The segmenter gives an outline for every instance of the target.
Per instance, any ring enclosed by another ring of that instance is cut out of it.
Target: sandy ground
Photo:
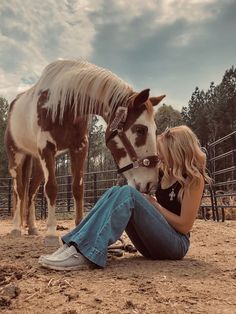
[[[14,239],[9,234],[11,227],[11,221],[3,219],[0,223],[0,313],[45,313],[73,314],[80,313],[103,313],[172,313],[236,313],[236,221],[228,221],[221,223],[210,221],[197,220],[191,235],[191,247],[186,257],[180,261],[157,261],[147,260],[138,253],[126,253],[121,257],[110,257],[107,268],[91,270],[64,272],[50,271],[39,267],[37,260],[40,255],[53,252],[56,248],[46,248],[43,243],[43,237],[45,230],[45,221],[38,221],[40,235],[35,237],[26,235]],[[65,228],[73,228],[73,221],[59,221],[59,225]],[[61,230],[58,234],[64,234],[68,230]]]

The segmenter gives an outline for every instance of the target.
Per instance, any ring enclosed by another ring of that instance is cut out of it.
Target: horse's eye
[[[142,135],[142,136],[146,134],[147,132],[147,127],[145,126],[137,126],[136,128],[136,132],[138,135]]]

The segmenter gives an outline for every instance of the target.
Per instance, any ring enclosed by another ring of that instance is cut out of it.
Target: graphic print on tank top
[[[181,211],[181,204],[179,200],[178,199],[178,194],[181,187],[180,183],[178,181],[176,182],[171,186],[165,189],[162,189],[161,186],[161,182],[163,175],[163,173],[160,174],[160,175],[158,184],[156,192],[156,196],[157,200],[160,204],[162,206],[171,212],[176,213],[174,214],[180,215]]]

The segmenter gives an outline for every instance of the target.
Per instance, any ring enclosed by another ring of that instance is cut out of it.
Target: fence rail
[[[236,210],[236,131],[212,143],[205,150],[208,155],[208,166],[210,174],[214,181],[212,187],[206,185],[206,192],[203,196],[200,213],[205,220],[209,215],[216,221],[225,221],[225,209]],[[102,194],[110,187],[117,184],[118,177],[116,170],[85,173],[84,178],[85,189],[84,192],[84,198],[85,210],[89,210]],[[56,207],[56,213],[67,213],[73,211],[72,178],[69,174],[57,176],[58,192]],[[0,216],[8,216],[11,214],[12,200],[12,180],[9,178],[0,178]],[[38,218],[45,218],[47,214],[47,205],[43,190],[43,185],[40,185],[36,199],[36,214]],[[218,152],[217,149],[221,143],[225,143],[227,140],[229,149],[227,152]],[[228,160],[224,161],[226,157]]]
[[[89,210],[102,194],[110,187],[117,184],[118,177],[117,175],[117,171],[113,170],[106,171],[85,173],[84,178],[84,183],[85,187],[84,194],[84,198],[85,210]],[[56,205],[56,212],[59,213],[70,212],[74,210],[73,207],[72,183],[72,179],[71,175],[61,175],[56,177],[58,186],[58,189]],[[12,186],[12,178],[0,178],[0,216],[6,216],[11,214],[13,187]],[[36,205],[36,215],[41,218],[45,218],[47,214],[47,204],[43,190],[43,183],[39,188],[35,201]]]
[[[212,187],[208,187],[209,192],[211,201],[209,205],[202,203],[202,215],[206,218],[206,213],[210,208],[212,211],[212,216],[214,220],[220,221],[224,221],[226,216],[225,208],[231,210],[231,217],[234,217],[236,220],[236,131],[235,131],[209,144],[206,150],[208,157],[208,166],[210,175],[213,179],[213,183]],[[222,149],[227,149],[227,151],[222,151]],[[204,195],[204,199],[208,195]]]

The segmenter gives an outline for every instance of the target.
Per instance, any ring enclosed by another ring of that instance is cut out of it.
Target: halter
[[[131,163],[121,168],[118,168],[118,172],[119,174],[131,169],[134,168],[136,169],[140,167],[153,168],[157,165],[158,161],[159,160],[157,155],[153,155],[145,157],[141,159],[139,159],[132,144],[126,135],[123,128],[126,121],[128,111],[128,107],[119,106],[116,112],[115,118],[110,125],[110,127],[111,133],[106,140],[106,145],[108,145],[108,142],[116,136],[118,136],[123,144],[129,156],[132,161]]]

